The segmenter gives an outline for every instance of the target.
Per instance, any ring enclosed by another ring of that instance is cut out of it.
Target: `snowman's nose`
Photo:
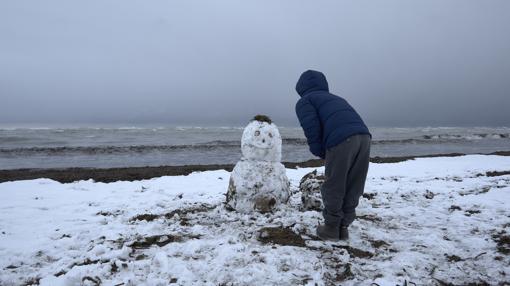
[[[264,140],[263,138],[262,143],[265,143],[265,139]]]

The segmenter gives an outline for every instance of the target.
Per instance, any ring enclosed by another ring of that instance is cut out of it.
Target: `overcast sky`
[[[172,1],[92,0],[32,1],[5,0],[0,2],[0,123],[120,123],[141,124],[145,123],[235,125],[243,123],[257,113],[267,114],[281,125],[297,125],[293,107],[298,98],[293,86],[302,71],[314,68],[326,73],[331,91],[347,99],[371,126],[510,125],[510,0],[404,1]]]

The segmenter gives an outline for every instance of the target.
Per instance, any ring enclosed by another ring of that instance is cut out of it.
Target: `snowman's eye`
[[[255,131],[255,136],[259,136],[260,135],[260,131]]]
[[[268,135],[270,138],[274,138],[273,137],[272,133],[268,133]]]

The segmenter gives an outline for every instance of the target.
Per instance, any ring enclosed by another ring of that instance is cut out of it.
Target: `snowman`
[[[281,150],[282,140],[276,125],[272,123],[269,117],[262,115],[257,115],[244,129],[241,141],[242,158],[235,166],[232,172],[226,197],[226,208],[245,213],[255,211],[263,213],[271,211],[278,205],[287,202],[290,196],[289,187],[290,185],[287,177],[285,168],[281,162]]]

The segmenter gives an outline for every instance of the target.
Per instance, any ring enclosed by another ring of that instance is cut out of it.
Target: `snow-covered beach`
[[[287,169],[292,195],[289,204],[270,214],[240,214],[223,208],[230,173],[224,170],[196,172],[186,176],[170,176],[131,182],[98,183],[91,180],[64,184],[45,179],[0,183],[0,285],[296,285],[400,285],[414,283],[418,285],[504,285],[510,284],[510,207],[510,157],[501,156],[469,155],[458,157],[423,158],[390,164],[371,164],[364,196],[358,209],[358,218],[351,228],[351,239],[347,242],[323,242],[315,239],[315,227],[321,219],[320,212],[300,210],[299,179],[314,168]]]

